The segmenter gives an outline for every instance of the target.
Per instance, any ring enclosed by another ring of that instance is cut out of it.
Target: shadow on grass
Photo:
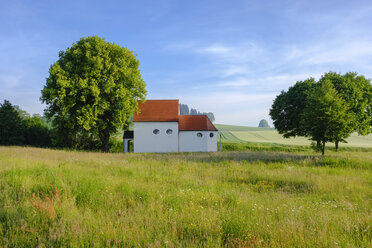
[[[248,177],[233,178],[228,180],[231,183],[239,184],[243,184],[251,186],[255,191],[260,192],[268,190],[280,191],[290,193],[308,193],[313,192],[315,188],[314,184],[309,182],[296,180],[285,180],[278,178],[273,178],[258,176],[252,176]]]
[[[202,152],[178,153],[156,154],[149,154],[143,155],[148,159],[167,160],[165,161],[176,160],[180,160],[193,161],[203,163],[216,163],[229,161],[244,162],[253,162],[276,163],[281,163],[297,161],[304,161],[308,160],[312,161],[316,161],[320,159],[320,156],[312,155],[293,154],[287,153],[272,152],[256,151],[236,151],[234,152]]]
[[[263,163],[268,164],[272,163],[281,164],[289,164],[297,166],[320,167],[343,168],[372,169],[372,161],[367,159],[363,159],[344,157],[340,157],[336,155],[332,155],[323,157],[319,154],[303,154],[283,152],[250,151],[232,151],[230,152],[215,152],[211,153],[207,152],[187,153],[148,154],[142,156],[147,159],[163,160],[166,161],[179,160],[191,161],[201,163],[224,163],[228,162],[257,163]]]

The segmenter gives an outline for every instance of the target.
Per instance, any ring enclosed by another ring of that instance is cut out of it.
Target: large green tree
[[[315,80],[311,78],[304,81],[299,81],[293,86],[289,88],[287,92],[283,91],[278,95],[274,101],[270,110],[270,115],[273,121],[273,123],[278,132],[286,138],[298,136],[307,136],[307,130],[302,126],[300,117],[302,114],[306,106],[308,96],[310,92],[315,85]]]
[[[362,135],[366,135],[371,133],[372,118],[372,87],[370,81],[363,76],[359,76],[355,73],[347,73],[343,75],[332,72],[324,74],[317,83],[312,79],[298,82],[286,92],[282,91],[275,99],[270,112],[275,127],[284,137],[303,136],[307,137],[317,142],[317,147],[323,150],[325,142],[334,142],[337,151],[339,142],[346,142],[346,138],[355,131]],[[339,120],[336,124],[335,120],[327,126],[328,131],[318,127],[323,123],[318,118],[332,118],[338,115]],[[333,104],[333,106],[320,108],[317,106],[324,106],[324,103],[329,104]],[[342,119],[344,111],[348,119]],[[329,128],[332,128],[332,136],[330,133]],[[335,94],[332,100],[330,94]],[[343,105],[340,107],[340,101]],[[312,122],[316,119],[316,123]]]
[[[109,138],[128,122],[137,108],[137,100],[144,100],[146,95],[145,84],[141,76],[139,68],[139,62],[133,52],[116,44],[107,42],[103,39],[96,36],[81,39],[71,47],[59,53],[59,59],[50,67],[49,74],[42,92],[41,101],[47,105],[45,112],[48,117],[53,119],[58,135],[71,137],[91,135],[98,136],[101,142],[101,148],[104,153],[109,151]]]
[[[307,99],[306,106],[301,116],[300,121],[302,126],[306,131],[308,136],[313,140],[320,141],[322,153],[324,156],[326,142],[344,141],[350,134],[353,130],[353,115],[349,110],[348,103],[342,99],[341,94],[337,92],[330,80],[323,80],[313,88]]]
[[[351,123],[352,127],[351,132],[356,131],[360,135],[366,135],[371,133],[371,125],[372,117],[371,119],[372,97],[372,86],[369,80],[362,76],[358,76],[357,73],[351,72],[347,73],[343,75],[333,72],[328,72],[323,75],[319,81],[319,83],[323,83],[325,81],[330,81],[335,89],[339,95],[347,104],[348,112],[350,113]],[[345,141],[343,140],[334,139],[335,146],[337,152],[339,142]]]

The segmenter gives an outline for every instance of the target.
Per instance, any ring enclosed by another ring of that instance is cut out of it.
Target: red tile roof
[[[218,131],[206,115],[180,115],[179,118],[179,131]]]
[[[179,100],[148,100],[144,103],[138,101],[138,106],[141,113],[135,113],[134,116],[133,122],[178,122],[179,112]]]

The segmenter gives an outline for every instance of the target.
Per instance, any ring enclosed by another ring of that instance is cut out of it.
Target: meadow
[[[372,150],[342,150],[338,153],[328,151],[325,159],[305,147],[294,150],[260,150],[260,145],[251,150],[204,153],[155,154],[107,154],[18,147],[0,147],[0,247],[372,247]]]
[[[275,129],[269,128],[248,127],[244,126],[235,126],[231,125],[215,124],[216,127],[221,131],[222,135],[222,140],[228,142],[238,142],[243,143],[245,142],[254,143],[277,144],[299,146],[308,146],[312,143],[307,138],[303,137],[287,138],[283,138]],[[346,139],[348,143],[340,143],[340,147],[361,147],[372,148],[372,134],[365,136],[360,136],[356,133],[352,133],[350,137]],[[327,143],[328,148],[335,146],[331,143]]]

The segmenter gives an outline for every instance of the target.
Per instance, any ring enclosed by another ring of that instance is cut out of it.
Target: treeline
[[[9,101],[5,100],[0,106],[0,145],[21,145],[41,147],[52,147],[52,138],[51,131],[47,124],[45,119],[39,115],[36,114],[32,116],[25,111],[20,109],[17,105],[12,105]]]
[[[38,147],[61,148],[65,148],[81,150],[99,150],[102,145],[100,138],[95,134],[82,129],[72,128],[67,125],[63,125],[54,118],[47,119],[46,117],[36,114],[32,115],[21,109],[16,105],[12,105],[7,99],[1,104],[0,102],[0,145],[8,145],[31,146]],[[113,138],[110,141],[110,146],[115,147],[119,145],[117,140]]]
[[[345,142],[352,132],[356,132],[360,135],[366,135],[371,133],[372,119],[372,86],[370,80],[351,72],[342,75],[334,72],[324,73],[318,82],[311,78],[304,81],[299,81],[287,91],[283,91],[275,99],[270,112],[275,128],[285,137],[304,136],[315,142],[314,147],[324,155],[325,145],[328,141],[334,143],[336,152],[340,142]]]
[[[180,111],[180,115],[207,115],[211,122],[214,122],[215,118],[213,113],[211,112],[202,112],[195,110],[197,109],[192,108],[190,109],[188,105],[180,103],[179,105]]]

